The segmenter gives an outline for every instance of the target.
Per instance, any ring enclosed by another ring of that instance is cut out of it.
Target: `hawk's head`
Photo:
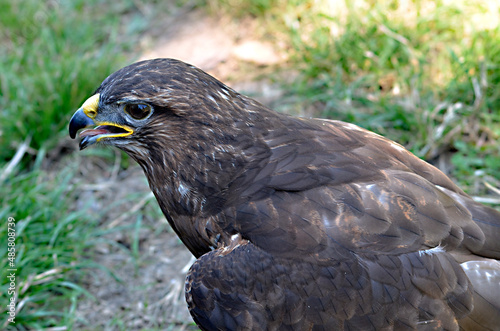
[[[227,139],[238,121],[238,114],[252,106],[254,101],[237,93],[203,71],[177,60],[169,59],[156,59],[139,62],[123,68],[106,78],[96,91],[72,117],[69,127],[70,136],[74,139],[79,129],[86,129],[80,133],[80,148],[83,149],[97,142],[116,146],[123,149],[136,159],[142,151],[160,149],[181,149],[190,148],[187,144],[214,139]],[[155,146],[159,141],[169,146]],[[249,123],[247,111],[243,121]]]

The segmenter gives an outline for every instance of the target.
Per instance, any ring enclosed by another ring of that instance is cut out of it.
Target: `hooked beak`
[[[69,124],[69,135],[73,140],[76,136],[77,132],[81,129],[85,129],[85,130],[80,133],[80,137],[83,138],[80,142],[79,146],[81,150],[99,141],[104,138],[113,138],[129,136],[134,132],[130,127],[114,123],[108,122],[95,121],[94,119],[97,114],[97,108],[99,95],[97,94],[87,100],[82,107],[78,109],[72,117]],[[97,126],[92,129],[87,129],[86,128]]]
[[[77,132],[81,129],[91,126],[95,125],[94,121],[90,118],[84,113],[83,108],[79,108],[74,114],[71,119],[70,121],[69,128],[69,134],[72,139],[75,139]]]
[[[72,139],[75,139],[77,132],[81,129],[87,128],[87,127],[95,125],[94,121],[90,118],[84,113],[83,108],[79,108],[72,117],[70,121],[69,128],[69,134]],[[79,145],[81,151],[82,150],[92,143],[95,143],[96,141],[91,142],[89,136],[82,138]]]

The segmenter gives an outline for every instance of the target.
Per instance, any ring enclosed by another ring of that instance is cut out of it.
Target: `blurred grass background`
[[[67,123],[72,113],[108,74],[134,60],[140,55],[139,40],[153,20],[170,8],[186,6],[203,10],[210,15],[227,15],[237,21],[249,18],[258,20],[257,37],[270,41],[287,54],[288,60],[274,68],[275,78],[286,92],[279,110],[294,112],[305,109],[312,115],[349,121],[382,134],[403,144],[417,155],[441,167],[470,194],[498,207],[500,180],[500,16],[498,1],[493,0],[415,0],[381,1],[272,0],[172,1],[166,8],[160,0],[147,2],[159,8],[157,12],[148,16],[137,1],[85,0],[68,1],[0,0],[0,117],[0,256],[4,267],[7,263],[7,218],[12,215],[17,221],[17,265],[18,302],[15,328],[21,330],[51,328],[55,330],[71,329],[75,321],[76,302],[83,296],[91,296],[82,285],[82,271],[97,268],[88,252],[100,235],[99,215],[93,215],[91,207],[77,203],[79,161],[68,155]],[[7,271],[3,268],[1,274],[0,328],[6,326]],[[112,165],[117,159],[111,150],[87,153]],[[126,168],[129,163],[125,157],[119,163]]]

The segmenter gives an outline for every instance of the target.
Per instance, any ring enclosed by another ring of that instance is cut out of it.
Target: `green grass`
[[[67,135],[67,124],[71,115],[81,102],[95,90],[105,76],[128,62],[127,55],[141,25],[137,23],[134,1],[116,2],[99,0],[53,1],[25,0],[21,1],[0,0],[0,41],[3,45],[0,49],[0,181],[2,188],[0,195],[0,257],[2,264],[0,287],[1,307],[0,329],[6,328],[8,288],[7,269],[7,219],[12,216],[16,221],[17,312],[16,323],[7,326],[18,330],[39,329],[64,326],[70,328],[75,321],[76,304],[83,295],[90,296],[81,286],[84,270],[98,267],[85,252],[100,235],[95,219],[84,204],[75,210],[78,187],[72,179],[78,172],[78,164],[72,162],[60,167],[54,162],[58,157],[53,150]],[[29,145],[17,162],[8,163],[25,142]],[[123,18],[130,18],[133,24],[122,25]],[[119,38],[120,32],[126,32],[128,36]]]
[[[87,230],[95,227],[95,219],[86,208],[71,211],[75,196],[72,180],[77,170],[77,163],[71,168],[66,168],[59,174],[57,182],[44,171],[36,170],[23,174],[17,174],[2,184],[3,189],[0,193],[2,204],[0,211],[0,219],[6,220],[10,217],[15,218],[16,244],[16,257],[14,263],[16,270],[16,284],[18,289],[17,306],[22,307],[17,314],[15,327],[20,330],[27,329],[40,329],[48,326],[69,325],[73,315],[77,298],[82,294],[89,295],[76,281],[82,269],[94,267],[92,261],[82,257],[86,248],[90,247],[93,232]],[[2,265],[7,266],[7,221],[2,221],[0,227],[0,254]],[[3,267],[1,273],[2,280],[0,288],[3,303],[7,295],[8,285],[5,280],[9,271]],[[6,305],[0,307],[0,323],[5,329],[6,313]]]
[[[284,83],[291,102],[282,108],[314,108],[317,116],[349,121],[380,133],[403,144],[418,156],[430,161],[436,161],[445,154],[452,153],[452,175],[470,194],[485,194],[484,185],[475,185],[479,178],[491,181],[498,187],[500,180],[500,148],[498,142],[500,133],[500,49],[499,6],[492,0],[458,1],[369,1],[315,1],[309,0],[295,1],[263,0],[247,1],[227,0],[223,1],[211,1],[212,7],[241,17],[251,15],[260,19],[262,36],[283,46],[282,51],[289,55],[289,61],[281,69],[295,72],[297,76],[292,83]]]

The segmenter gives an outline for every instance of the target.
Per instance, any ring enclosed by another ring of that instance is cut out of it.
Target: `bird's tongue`
[[[110,133],[111,132],[104,127],[98,127],[94,129],[88,129],[81,132],[80,135],[81,138],[88,136],[93,136]]]

